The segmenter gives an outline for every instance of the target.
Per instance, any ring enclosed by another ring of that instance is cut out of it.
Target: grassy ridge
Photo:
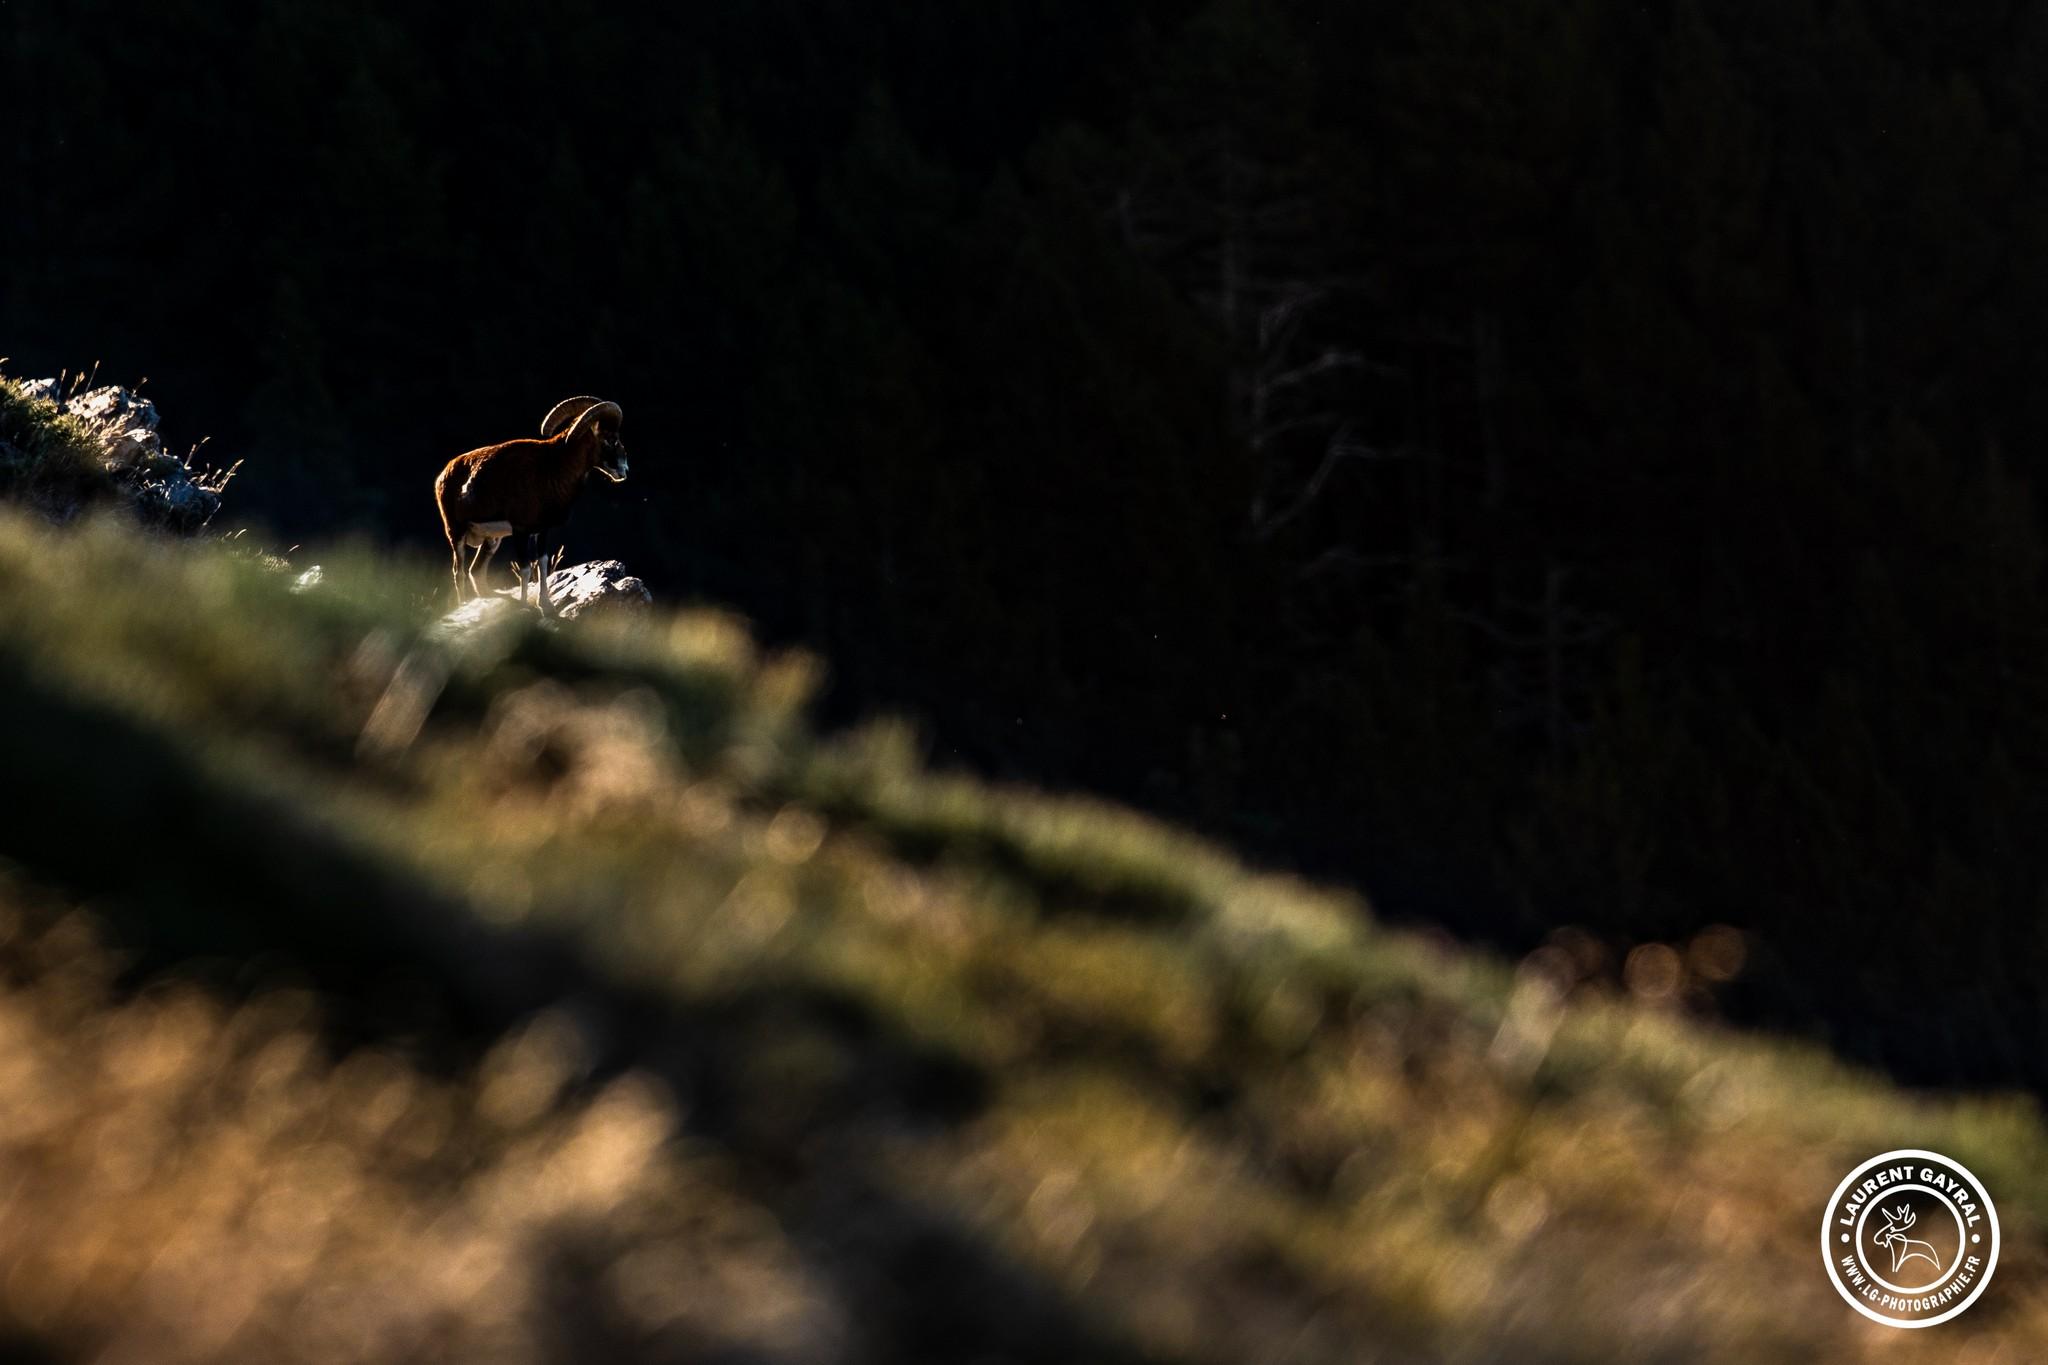
[[[1731,1035],[1377,927],[1353,899],[1242,867],[1226,853],[1124,810],[929,773],[891,726],[821,738],[802,719],[814,666],[761,653],[732,619],[698,611],[541,630],[521,619],[454,641],[433,631],[439,579],[342,551],[313,592],[247,559],[98,524],[63,533],[0,518],[0,714],[17,812],[0,824],[0,855],[13,861],[1,1012],[23,1105],[0,1128],[0,1211],[0,1335],[66,1359],[110,1341],[158,1359],[415,1358],[641,1358],[1699,1361],[2038,1359],[2048,1347],[2040,1283],[2048,1142],[2030,1104],[1911,1097],[1793,1045]],[[1999,1198],[2007,1240],[1996,1284],[1962,1320],[1928,1332],[1888,1333],[1851,1314],[1823,1281],[1813,1237],[1822,1199],[1856,1161],[1895,1146],[1933,1146],[1973,1166]]]

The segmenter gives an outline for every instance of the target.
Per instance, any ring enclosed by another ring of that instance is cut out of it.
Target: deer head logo
[[[1888,1249],[1891,1255],[1891,1271],[1896,1274],[1905,1262],[1916,1257],[1927,1261],[1938,1272],[1942,1269],[1938,1253],[1930,1243],[1908,1237],[1905,1233],[1915,1224],[1916,1216],[1909,1204],[1902,1203],[1897,1209],[1883,1209],[1884,1223],[1871,1237],[1875,1243]]]

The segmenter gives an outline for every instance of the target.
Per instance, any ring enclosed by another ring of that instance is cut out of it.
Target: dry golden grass
[[[730,618],[693,613],[547,632],[523,623],[455,642],[429,629],[438,581],[343,556],[311,595],[254,564],[102,528],[64,537],[0,518],[0,721],[23,809],[0,827],[0,845],[45,892],[8,885],[0,1056],[0,1344],[62,1360],[1021,1360],[1585,1362],[2031,1361],[2048,1357],[2041,1232],[2048,1136],[2029,1101],[1911,1096],[1794,1043],[1732,1034],[1680,1010],[1740,952],[1725,936],[1642,955],[1618,992],[1575,985],[1569,939],[1516,967],[1377,926],[1357,899],[1244,868],[1225,852],[1117,808],[928,774],[896,730],[820,739],[800,716],[811,665],[762,655]],[[2005,1255],[1985,1300],[1941,1329],[1892,1333],[1854,1316],[1825,1283],[1814,1238],[1826,1192],[1863,1157],[1900,1145],[1949,1151],[1987,1179],[2004,1217]]]

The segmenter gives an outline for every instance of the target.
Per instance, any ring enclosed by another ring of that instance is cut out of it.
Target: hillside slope
[[[896,728],[821,737],[802,718],[814,665],[760,654],[739,623],[702,611],[541,627],[522,615],[452,639],[433,630],[438,577],[336,551],[313,592],[248,558],[99,523],[63,531],[0,514],[0,717],[10,812],[0,823],[0,1095],[0,1348],[43,1359],[1534,1361],[2036,1360],[2048,1354],[2048,1305],[2039,1294],[2048,1138],[2028,1103],[1911,1097],[1804,1049],[1701,1026],[1378,927],[1353,898],[1246,869],[1224,852],[1120,809],[926,772]],[[1992,1291],[1965,1317],[1932,1332],[1888,1332],[1854,1316],[1822,1279],[1813,1230],[1828,1189],[1863,1157],[1897,1146],[1936,1147],[1973,1166],[2000,1199],[2006,1250]]]

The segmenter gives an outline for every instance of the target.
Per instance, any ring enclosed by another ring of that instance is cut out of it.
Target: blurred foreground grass
[[[889,725],[827,739],[805,728],[811,665],[762,655],[733,620],[702,612],[437,636],[440,581],[358,555],[329,556],[317,589],[214,547],[174,544],[104,523],[63,533],[0,514],[0,746],[8,795],[0,889],[0,1356],[55,1360],[1434,1361],[2033,1361],[2048,1356],[2040,1226],[2048,1200],[2048,1141],[2030,1103],[1912,1097],[1794,1045],[1730,1034],[1598,992],[1566,992],[1542,958],[1515,969],[1380,928],[1348,897],[1248,870],[1217,849],[1120,809],[929,774]],[[1887,1331],[1856,1317],[1824,1282],[1814,1232],[1826,1194],[1862,1158],[1899,1146],[1935,1147],[1973,1166],[1999,1201],[2006,1241],[1994,1286],[1962,1319],[1926,1332]]]

